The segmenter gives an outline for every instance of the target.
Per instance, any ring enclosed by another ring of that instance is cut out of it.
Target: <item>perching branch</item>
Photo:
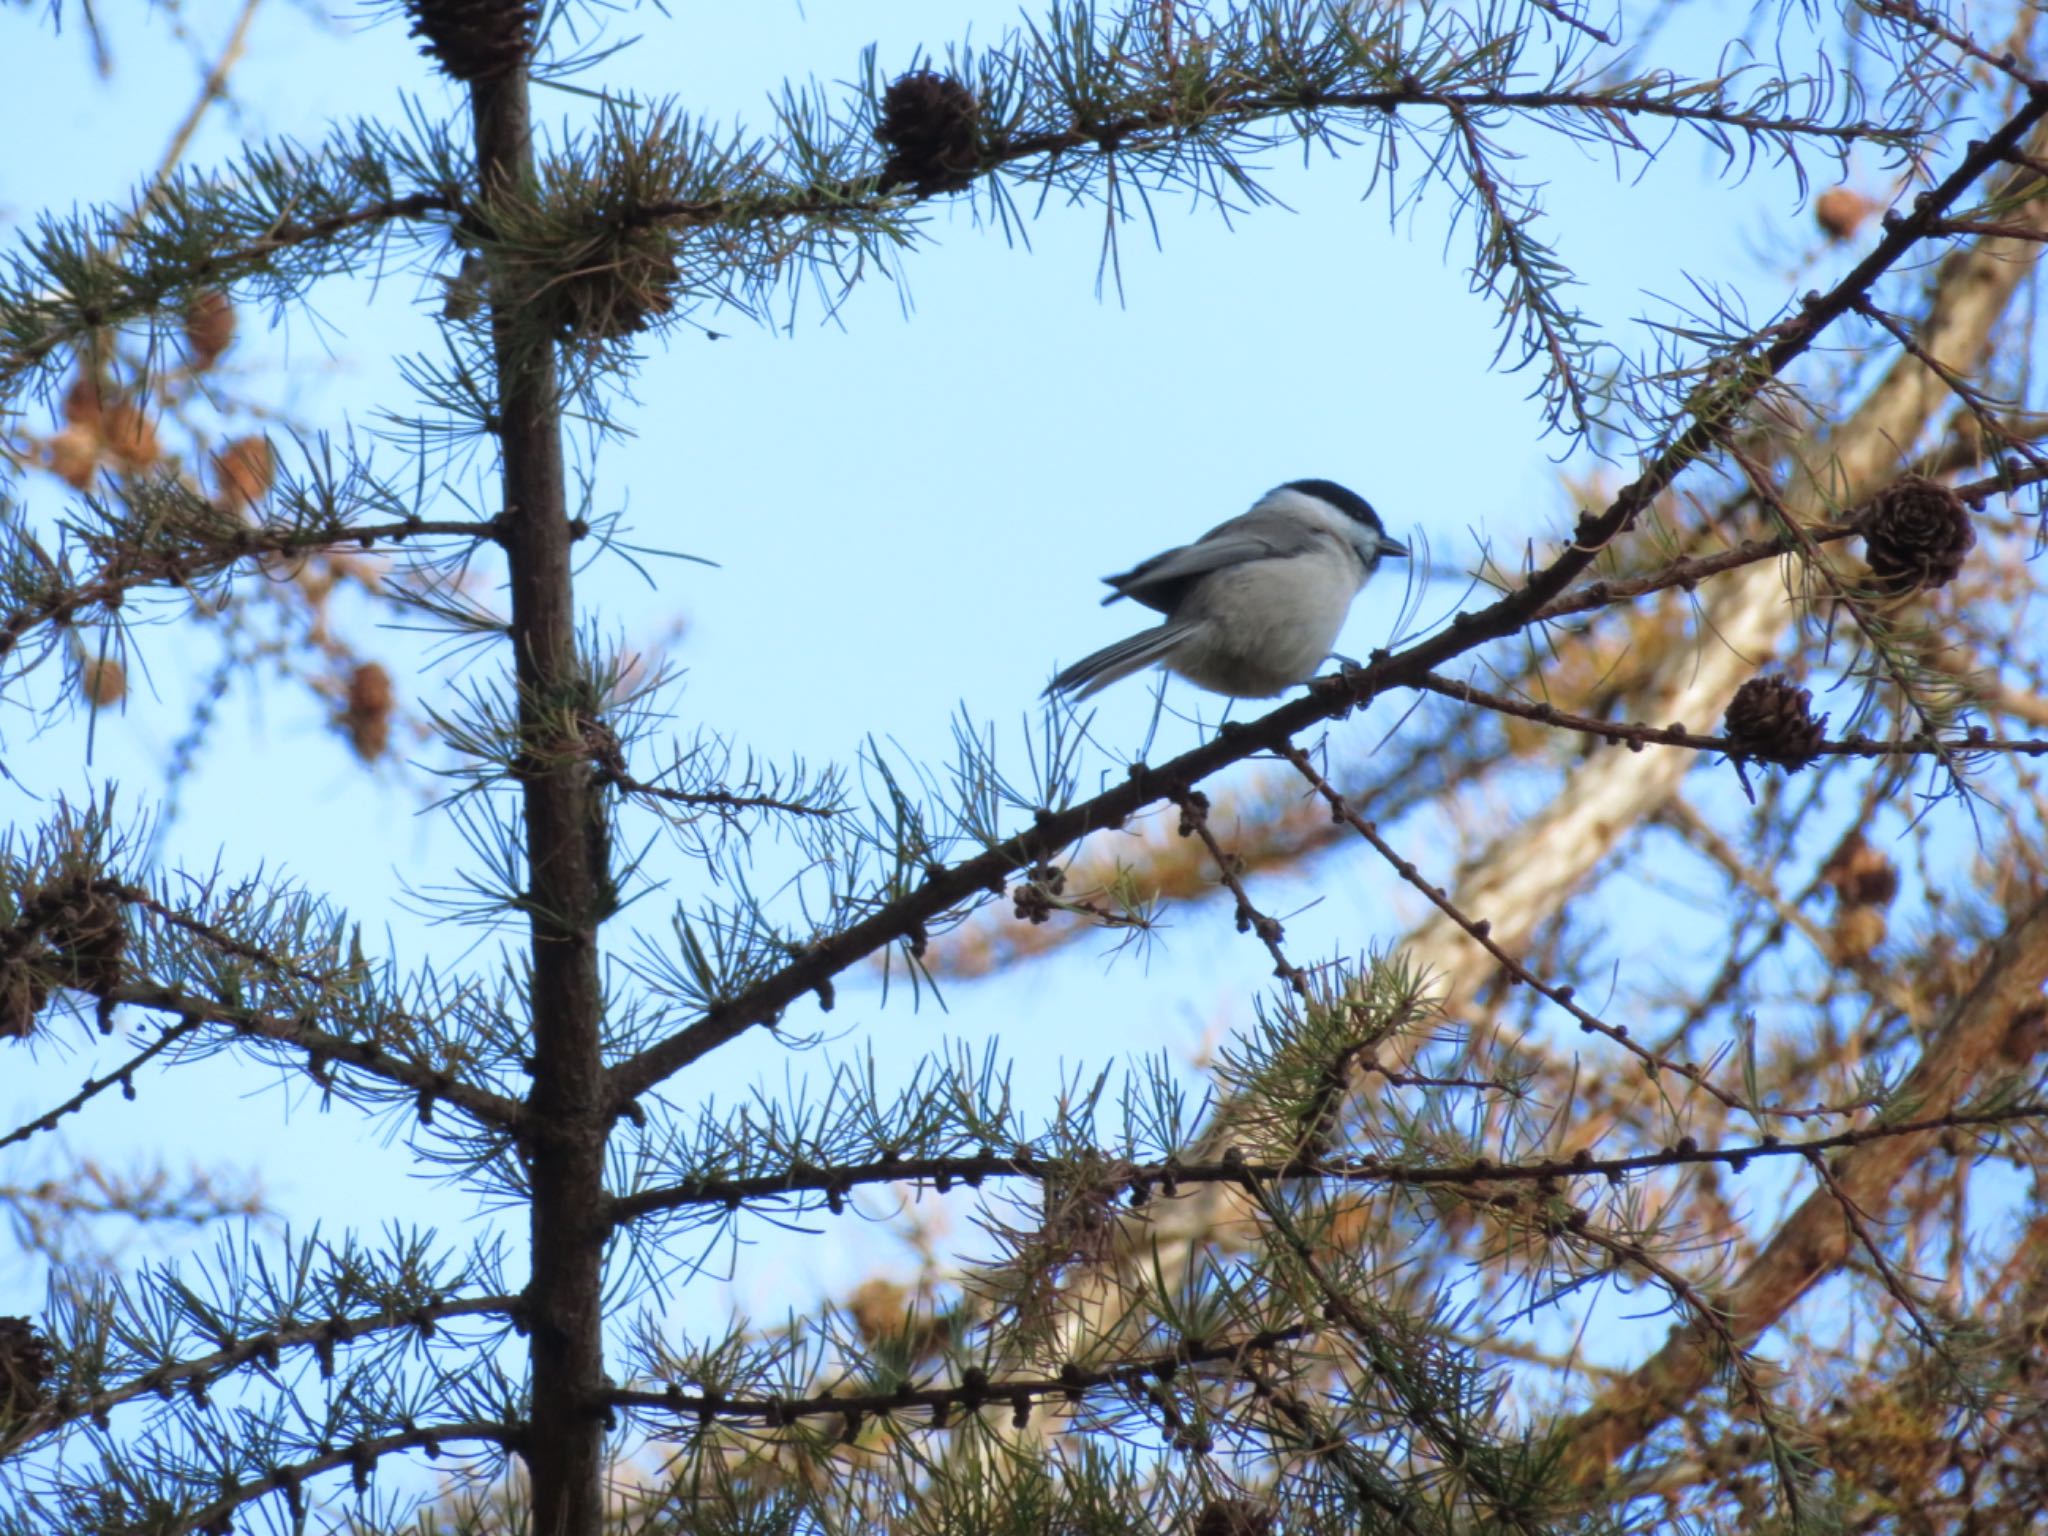
[[[0,1137],[0,1149],[56,1129],[64,1118],[79,1111],[104,1092],[118,1086],[126,1096],[133,1096],[134,1073],[182,1039],[201,1027],[204,1021],[195,1017],[184,1017],[162,1029],[155,1040],[111,1071],[96,1077],[88,1077],[77,1092],[62,1102]]]
[[[1459,611],[1438,634],[1340,677],[1319,680],[1306,696],[1223,733],[1157,769],[1134,764],[1128,782],[1064,810],[1046,812],[1032,828],[961,864],[933,872],[919,888],[855,924],[815,941],[798,960],[706,1010],[704,1018],[610,1069],[610,1096],[617,1107],[754,1026],[776,1019],[790,1004],[869,955],[922,931],[950,910],[983,891],[1000,891],[1010,874],[1042,862],[1091,831],[1120,826],[1143,809],[1259,751],[1280,751],[1308,726],[1338,717],[1390,690],[1414,686],[1450,659],[1524,628],[1591,566],[1598,552],[1627,529],[1683,471],[1715,449],[1766,383],[1813,346],[1827,327],[1854,309],[1857,298],[1910,252],[1943,213],[2048,113],[2048,89],[2043,89],[1918,201],[1912,213],[1891,221],[1877,247],[1826,293],[1809,295],[1797,314],[1757,335],[1744,367],[1600,514],[1582,514],[1571,544],[1521,586],[1476,612]]]

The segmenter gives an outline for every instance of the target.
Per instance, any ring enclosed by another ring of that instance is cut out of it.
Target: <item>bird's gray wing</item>
[[[1114,590],[1105,605],[1125,596],[1163,613],[1173,612],[1193,580],[1219,569],[1256,560],[1294,557],[1312,550],[1319,536],[1316,530],[1260,513],[1247,513],[1217,526],[1196,542],[1161,553],[1120,574],[1103,578]]]

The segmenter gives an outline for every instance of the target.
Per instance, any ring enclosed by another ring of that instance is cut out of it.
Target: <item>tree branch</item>
[[[305,1347],[318,1354],[323,1376],[332,1373],[334,1347],[373,1335],[410,1327],[429,1334],[435,1323],[462,1316],[498,1316],[510,1321],[523,1316],[521,1299],[512,1295],[430,1301],[400,1316],[385,1312],[355,1318],[337,1317],[293,1327],[278,1328],[226,1345],[210,1354],[151,1368],[126,1385],[79,1398],[64,1394],[0,1435],[0,1458],[5,1458],[65,1424],[83,1419],[102,1420],[112,1409],[145,1396],[168,1397],[174,1388],[198,1393],[252,1362],[274,1371],[284,1350]]]
[[[290,556],[351,545],[365,550],[379,543],[400,543],[413,537],[458,537],[481,541],[498,539],[500,525],[494,520],[433,520],[410,518],[394,521],[303,530],[250,527],[218,542],[193,537],[189,553],[120,551],[106,561],[90,580],[61,585],[40,600],[0,614],[0,659],[6,658],[36,628],[43,625],[69,626],[89,608],[119,609],[126,594],[148,586],[180,587],[229,570],[244,560]]]
[[[78,1092],[49,1110],[0,1137],[0,1149],[27,1140],[35,1135],[55,1130],[63,1118],[78,1111],[106,1090],[118,1084],[128,1096],[133,1094],[133,1074],[176,1042],[201,1027],[202,1020],[189,1016],[163,1028],[158,1038],[112,1071],[96,1078],[88,1077]]]
[[[228,1026],[238,1034],[257,1036],[301,1049],[311,1058],[307,1069],[319,1077],[323,1061],[338,1062],[412,1091],[423,1107],[439,1100],[461,1110],[486,1125],[513,1135],[528,1134],[533,1128],[524,1105],[493,1092],[461,1082],[446,1072],[399,1058],[375,1043],[335,1035],[295,1019],[285,1019],[152,983],[133,981],[105,988],[77,988],[111,1006],[131,1006],[179,1015],[180,1019]]]
[[[1796,1140],[1767,1135],[1755,1141],[1705,1148],[1689,1136],[1656,1151],[1602,1158],[1583,1148],[1567,1157],[1500,1162],[1484,1158],[1456,1165],[1415,1164],[1376,1157],[1350,1159],[1304,1156],[1278,1162],[1249,1160],[1229,1149],[1219,1158],[1130,1162],[1107,1150],[1054,1156],[1023,1149],[952,1156],[892,1157],[820,1167],[794,1159],[786,1170],[746,1177],[709,1175],[613,1198],[609,1218],[620,1227],[654,1213],[700,1207],[739,1208],[744,1205],[807,1194],[820,1195],[836,1214],[851,1191],[862,1186],[903,1184],[947,1193],[955,1186],[974,1188],[991,1179],[1020,1178],[1045,1183],[1071,1182],[1081,1177],[1140,1206],[1204,1185],[1312,1179],[1359,1186],[1471,1188],[1498,1182],[1542,1182],[1582,1177],[1617,1182],[1631,1175],[1691,1166],[1717,1165],[1739,1172],[1753,1161],[1778,1157],[1804,1158],[1893,1138],[1972,1128],[1989,1129],[2048,1120],[2048,1103],[2029,1102],[1887,1121]],[[1767,1106],[1743,1106],[1744,1112],[1768,1119],[1779,1112]],[[1440,1080],[1406,1079],[1400,1085],[1442,1087]]]
[[[234,1513],[258,1498],[282,1491],[291,1505],[298,1506],[300,1484],[317,1475],[348,1468],[360,1485],[366,1485],[371,1470],[382,1458],[405,1450],[424,1449],[434,1456],[447,1444],[469,1441],[484,1441],[506,1449],[517,1449],[523,1437],[518,1427],[495,1421],[472,1420],[409,1428],[381,1436],[363,1438],[235,1486],[206,1506],[150,1527],[153,1536],[176,1536],[229,1531]]]
[[[1895,1103],[1914,1105],[1921,1119],[1933,1119],[1956,1103],[1982,1063],[1995,1056],[2000,1042],[2021,1010],[2037,1004],[2048,973],[2048,897],[2037,901],[1990,950],[1978,980],[1929,1039],[1920,1061],[1894,1094]],[[1714,1378],[1720,1360],[1712,1342],[1695,1323],[1674,1330],[1657,1353],[1623,1381],[1613,1385],[1563,1433],[1565,1464],[1574,1483],[1588,1496],[1614,1475],[1623,1456]],[[1843,1263],[1854,1236],[1833,1188],[1814,1191],[1741,1275],[1717,1297],[1730,1336],[1743,1347],[1757,1339],[1819,1280]],[[1880,1208],[1899,1179],[1930,1149],[1938,1132],[1930,1129],[1890,1137],[1846,1151],[1832,1166],[1835,1187],[1866,1211]]]
[[[1001,891],[1010,873],[1032,867],[1089,832],[1123,825],[1136,812],[1260,751],[1282,751],[1303,728],[1344,714],[1393,688],[1415,687],[1440,665],[1486,642],[1518,633],[1591,566],[1599,551],[1626,530],[1683,471],[1715,448],[1766,383],[1813,346],[1826,327],[1854,309],[1857,299],[1917,244],[1940,216],[2048,113],[2048,90],[2042,90],[1988,139],[1975,143],[1953,172],[1917,200],[1913,213],[1891,220],[1879,244],[1831,290],[1808,296],[1797,314],[1752,338],[1750,366],[1734,371],[1728,384],[1600,515],[1581,514],[1571,545],[1522,585],[1476,613],[1455,613],[1443,631],[1391,656],[1377,655],[1368,666],[1311,685],[1308,695],[1247,724],[1233,726],[1159,769],[1134,764],[1128,782],[1062,811],[1042,813],[1035,826],[971,860],[932,872],[921,886],[867,918],[811,944],[803,957],[705,1010],[704,1018],[615,1065],[608,1076],[614,1109],[758,1024],[777,1018],[789,1005],[872,953],[921,932],[944,913],[981,891]]]
[[[1417,684],[1424,690],[1480,708],[1620,744],[1635,752],[1654,745],[1717,753],[1736,759],[1754,755],[1732,738],[1691,732],[1680,725],[1653,727],[1641,722],[1621,723],[1576,714],[1542,702],[1523,701],[1496,694],[1461,681],[1433,675]],[[2048,739],[2006,739],[1974,734],[1953,742],[1920,737],[1903,740],[1875,741],[1863,737],[1817,742],[1801,749],[1817,757],[1887,758],[1982,753],[2003,753],[2024,757],[2048,755]]]
[[[1220,1343],[1188,1339],[1174,1349],[1100,1368],[1069,1362],[1054,1376],[991,1378],[977,1368],[969,1368],[958,1386],[917,1388],[907,1384],[890,1392],[759,1398],[729,1397],[713,1392],[691,1394],[674,1384],[662,1391],[614,1390],[606,1394],[609,1403],[631,1410],[664,1412],[699,1423],[753,1421],[773,1430],[806,1418],[843,1418],[851,1424],[870,1416],[887,1416],[915,1408],[931,1414],[938,1428],[956,1411],[972,1414],[992,1405],[1008,1406],[1015,1415],[1027,1415],[1032,1403],[1055,1400],[1077,1402],[1091,1389],[1144,1384],[1179,1370],[1214,1364],[1232,1364],[1314,1336],[1315,1326],[1302,1324],[1267,1330]]]

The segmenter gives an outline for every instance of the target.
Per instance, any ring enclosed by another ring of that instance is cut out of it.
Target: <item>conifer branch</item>
[[[1144,808],[1260,751],[1283,751],[1301,730],[1349,712],[1391,689],[1415,686],[1447,660],[1522,629],[1590,568],[1599,552],[1623,533],[1681,473],[1716,448],[1763,386],[1811,348],[1829,325],[1854,310],[1857,299],[1929,234],[1935,222],[2048,113],[2048,88],[2043,88],[1986,140],[1976,142],[1951,172],[1917,200],[1913,212],[1890,222],[1879,244],[1829,291],[1809,295],[1795,315],[1756,335],[1727,379],[1699,402],[1691,421],[1600,514],[1582,514],[1570,546],[1516,589],[1477,612],[1457,612],[1442,632],[1341,676],[1317,681],[1307,696],[1224,732],[1157,769],[1134,765],[1128,782],[1082,803],[1041,815],[1036,826],[957,866],[935,871],[917,889],[866,918],[811,944],[804,957],[706,1010],[704,1018],[611,1068],[611,1098],[617,1107],[749,1029],[777,1018],[792,1003],[871,954],[925,930],[944,914],[982,891],[1000,891],[1011,874],[1043,862],[1091,831],[1120,826]]]
[[[364,761],[383,760],[395,682],[340,630],[369,602],[415,621],[393,645],[454,703],[419,702],[466,865],[406,882],[406,899],[484,933],[448,973],[374,958],[354,920],[271,875],[158,869],[159,839],[67,802],[0,848],[0,1051],[83,1042],[95,1076],[53,1082],[3,1150],[208,1057],[396,1130],[413,1164],[526,1221],[524,1242],[447,1257],[432,1230],[278,1241],[252,1222],[168,1263],[91,1276],[60,1261],[37,1317],[0,1317],[0,1536],[316,1525],[603,1536],[607,1529],[1288,1532],[1548,1535],[1582,1525],[2026,1524],[2048,1505],[2048,1418],[2028,1411],[2043,1286],[1976,1242],[1985,1211],[2039,1160],[2048,939],[2036,739],[1994,740],[1962,714],[1976,702],[2038,725],[2047,691],[2021,489],[2045,485],[2031,311],[1997,328],[2038,265],[2048,88],[2032,77],[2038,17],[2015,0],[2009,35],[1912,0],[1868,0],[1848,34],[1809,12],[1752,21],[1703,79],[1640,66],[1665,5],[1621,49],[1575,0],[1428,7],[1056,0],[998,43],[843,87],[787,87],[760,137],[598,83],[590,111],[536,118],[528,91],[591,65],[537,0],[404,0],[415,38],[467,97],[466,122],[411,102],[402,133],[369,121],[142,184],[130,206],[44,216],[0,267],[0,405],[62,414],[0,446],[0,471],[28,477],[0,526],[0,691],[37,724],[103,721],[169,658],[146,623],[199,624],[229,652],[200,682],[202,723],[253,659],[281,661]],[[730,720],[671,725],[675,676],[579,607],[583,559],[640,567],[600,461],[629,418],[639,340],[900,274],[938,219],[1034,235],[1032,199],[1100,208],[1105,252],[1170,194],[1227,220],[1276,196],[1267,166],[1299,149],[1409,219],[1434,206],[1537,409],[1604,466],[1565,481],[1576,522],[1518,563],[1487,543],[1466,611],[1161,764],[1123,765],[1071,711],[1034,719],[1022,766],[964,715],[945,765],[873,736],[848,772],[759,767]],[[1001,1045],[868,1052],[734,1103],[708,1058],[750,1031],[859,988],[857,1020],[948,977],[927,941],[1008,896],[1022,932],[1152,939],[1162,905],[1222,888],[1275,970],[1193,1083],[1164,1056],[1062,1072],[1051,1109],[1033,1113]],[[1530,146],[1590,147],[1622,177],[1704,146],[1723,180],[1838,166],[1797,259],[1840,279],[1782,308],[1711,267],[1631,356],[1576,288]],[[322,437],[300,487],[247,435],[236,320],[373,262],[445,289],[436,347],[399,361],[411,409],[379,394],[375,452],[406,457],[399,482]],[[723,1330],[627,1314],[819,1212],[885,1220],[914,1237],[923,1267],[763,1327],[744,1272]],[[1336,902],[1273,908],[1275,884],[1348,837],[1378,851],[1356,872],[1428,918],[1394,947]],[[1598,1332],[1641,1291],[1676,1321],[1647,1365]],[[1739,803],[1720,774],[1678,816],[1660,810],[1704,751],[1763,766]],[[88,1222],[151,1200],[72,1174],[44,1204]],[[383,1457],[428,1462],[463,1440],[438,1502],[414,1476],[374,1478]],[[1211,810],[1215,773],[1266,753],[1284,766]],[[1789,1223],[1757,1214],[1802,1168],[1817,1177]],[[962,1208],[997,1251],[979,1259],[938,1234]],[[671,939],[635,903],[680,890]],[[1386,694],[1401,718],[1326,729]],[[40,792],[41,751],[0,787]],[[1756,1363],[1781,1329],[1786,1386]]]
[[[233,1528],[233,1516],[250,1504],[271,1494],[284,1494],[288,1510],[302,1510],[302,1486],[316,1476],[347,1469],[360,1491],[365,1491],[378,1462],[405,1451],[422,1450],[435,1457],[448,1447],[479,1441],[503,1452],[520,1448],[523,1433],[517,1425],[491,1420],[466,1420],[408,1427],[383,1435],[364,1436],[347,1445],[279,1467],[230,1488],[209,1503],[162,1519],[150,1527],[153,1536],[226,1536]]]
[[[1107,1366],[1071,1362],[1051,1376],[992,1377],[979,1367],[966,1368],[958,1385],[934,1387],[903,1386],[887,1391],[761,1397],[729,1396],[713,1392],[690,1393],[677,1383],[661,1390],[615,1390],[606,1395],[613,1405],[653,1416],[672,1416],[676,1422],[750,1422],[774,1430],[808,1419],[857,1421],[922,1410],[941,1427],[956,1413],[973,1414],[994,1406],[1018,1414],[1034,1403],[1079,1403],[1092,1391],[1140,1385],[1176,1371],[1219,1365],[1241,1368],[1246,1361],[1313,1337],[1316,1326],[1305,1323],[1260,1331],[1219,1341],[1186,1338],[1170,1350],[1154,1351]]]
[[[2048,1102],[2018,1102],[1959,1108],[1937,1116],[1879,1120],[1835,1132],[1793,1139],[1769,1133],[1757,1139],[1709,1147],[1688,1136],[1653,1151],[1602,1156],[1583,1148],[1567,1156],[1504,1160],[1479,1158],[1452,1166],[1374,1156],[1355,1158],[1324,1154],[1269,1161],[1248,1157],[1232,1146],[1218,1157],[1180,1156],[1135,1162],[1107,1148],[1079,1152],[1040,1152],[1031,1148],[946,1155],[904,1155],[833,1161],[828,1168],[793,1160],[786,1170],[743,1177],[712,1173],[612,1198],[609,1217],[621,1227],[657,1213],[701,1208],[731,1211],[813,1195],[821,1198],[798,1206],[841,1213],[852,1190],[869,1186],[902,1186],[944,1193],[1009,1178],[1059,1184],[1085,1177],[1127,1198],[1134,1208],[1205,1185],[1306,1180],[1363,1187],[1471,1189],[1498,1183],[1549,1183],[1583,1177],[1618,1184],[1635,1175],[1685,1167],[1720,1166],[1741,1173],[1754,1161],[1783,1157],[1804,1159],[1896,1137],[1975,1129],[1988,1131],[2048,1121]],[[1438,1089],[1474,1084],[1389,1072],[1393,1085]],[[1744,1106],[1744,1112],[1765,1118],[1786,1113],[1765,1105]]]
[[[1465,704],[1620,745],[1634,752],[1649,746],[1667,746],[1734,757],[1746,755],[1744,743],[1731,737],[1691,732],[1678,725],[1655,727],[1642,722],[1622,723],[1582,716],[1545,703],[1513,699],[1458,680],[1432,675],[1417,684],[1421,689]],[[1935,756],[1943,758],[2000,753],[2021,757],[2048,755],[2048,738],[1993,738],[1979,728],[1956,740],[1939,740],[1926,737],[1878,741],[1865,738],[1814,741],[1805,748],[1817,757],[1872,758]]]
[[[1718,1297],[1730,1338],[1743,1348],[1759,1337],[1801,1296],[1845,1259],[1852,1237],[1836,1196],[1840,1189],[1866,1209],[1877,1206],[1938,1132],[1930,1129],[1878,1141],[1846,1152],[1830,1173],[1835,1187],[1816,1190],[1775,1232],[1765,1249]],[[1982,1063],[1995,1055],[2000,1038],[2035,1005],[2048,978],[2048,899],[2037,900],[1990,949],[1976,982],[1950,1011],[1895,1096],[1926,1120],[1937,1117],[1957,1101]],[[1563,1441],[1570,1475],[1584,1493],[1593,1494],[1617,1470],[1627,1452],[1712,1379],[1720,1360],[1713,1341],[1694,1324],[1674,1330],[1652,1358],[1606,1391],[1571,1425]]]
[[[117,614],[130,594],[151,587],[183,588],[227,574],[242,563],[340,549],[368,550],[424,537],[448,537],[493,542],[498,535],[495,521],[409,519],[308,528],[248,526],[216,539],[190,529],[176,549],[112,547],[92,575],[68,580],[57,561],[45,559],[50,576],[31,600],[0,609],[0,662],[13,653],[40,627],[61,629],[92,620],[96,609],[103,617]]]
[[[322,1375],[332,1374],[336,1347],[407,1329],[429,1336],[436,1324],[459,1317],[489,1317],[514,1322],[523,1316],[521,1299],[515,1296],[457,1297],[428,1301],[398,1316],[385,1311],[356,1317],[337,1316],[272,1328],[258,1335],[228,1343],[212,1353],[153,1365],[123,1385],[81,1395],[69,1391],[53,1399],[49,1407],[31,1414],[0,1436],[0,1456],[8,1455],[69,1424],[83,1420],[103,1421],[113,1409],[146,1397],[168,1398],[175,1389],[195,1396],[250,1365],[274,1373],[286,1351],[303,1348],[317,1355]]]
[[[55,1131],[64,1118],[81,1110],[110,1088],[120,1087],[125,1095],[133,1096],[134,1073],[200,1027],[204,1021],[195,1017],[186,1017],[162,1028],[157,1038],[113,1070],[96,1077],[88,1077],[76,1093],[43,1113],[0,1136],[0,1149],[27,1140],[35,1135]]]
[[[176,1015],[179,1020],[224,1026],[237,1035],[263,1039],[294,1048],[306,1056],[305,1071],[325,1082],[329,1063],[342,1065],[406,1091],[425,1116],[436,1101],[448,1104],[495,1131],[516,1135],[536,1130],[520,1102],[464,1082],[451,1073],[395,1053],[378,1042],[333,1034],[304,1019],[283,1017],[136,978],[113,985],[78,987],[108,1008],[133,1007]]]

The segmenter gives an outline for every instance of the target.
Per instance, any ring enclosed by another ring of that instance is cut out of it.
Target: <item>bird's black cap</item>
[[[1288,482],[1281,488],[1301,492],[1318,498],[1357,521],[1376,529],[1382,528],[1381,522],[1374,510],[1364,499],[1340,484],[1326,479],[1309,478]]]

